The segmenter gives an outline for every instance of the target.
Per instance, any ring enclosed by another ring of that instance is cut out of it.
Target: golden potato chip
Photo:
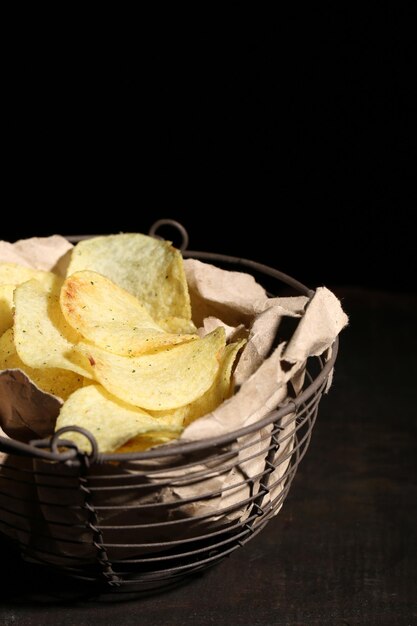
[[[200,398],[189,404],[170,411],[149,411],[150,415],[155,418],[161,423],[167,424],[181,431],[186,426],[196,419],[216,409],[232,393],[231,382],[232,368],[236,358],[237,354],[247,340],[241,341],[227,345],[224,351],[216,378],[212,385]],[[167,443],[178,437],[178,432],[150,432],[136,436],[115,451],[121,453],[141,452],[157,445]]]
[[[8,329],[1,335],[0,340],[0,370],[7,369],[7,361],[9,357],[16,353],[16,351],[13,339],[13,329]]]
[[[213,383],[209,389],[200,397],[193,402],[189,404],[170,411],[150,411],[150,414],[157,419],[163,419],[165,422],[186,426],[196,419],[213,411],[227,398],[232,394],[231,384],[232,370],[237,354],[247,340],[243,339],[239,341],[225,346],[218,371]]]
[[[11,284],[18,285],[32,279],[35,279],[48,288],[56,275],[51,272],[31,268],[20,265],[16,263],[0,262],[0,284],[5,284],[9,285]]]
[[[113,354],[90,344],[79,344],[78,349],[89,358],[94,376],[109,392],[128,403],[145,409],[158,410],[172,409],[192,402],[204,393],[212,384],[219,368],[219,357],[225,345],[225,334],[223,328],[219,328],[201,339],[197,339],[156,352],[135,357],[126,357]]]
[[[79,426],[89,431],[95,438],[100,452],[105,453],[113,452],[133,438],[148,432],[152,433],[152,437],[158,437],[159,430],[163,439],[178,436],[180,429],[169,428],[163,421],[159,421],[153,418],[142,409],[132,406],[116,398],[109,393],[100,385],[90,385],[74,392],[62,407],[56,423],[56,430],[66,426]],[[78,433],[66,432],[62,437],[73,441],[81,451],[90,451],[90,445],[86,437]]]
[[[196,419],[214,410],[226,399],[232,395],[232,370],[237,354],[247,341],[243,339],[237,342],[229,344],[225,348],[216,378],[212,385],[203,396],[192,403],[188,407],[188,411],[184,418],[184,427]]]
[[[51,272],[41,270],[37,270],[13,263],[5,263],[0,263],[0,335],[7,329],[13,325],[13,317],[14,305],[13,296],[16,286],[34,278],[47,288],[51,288],[57,280],[57,276]]]
[[[176,333],[197,334],[197,328],[191,320],[183,318],[177,317],[170,317],[158,320],[158,323],[166,332]]]
[[[113,353],[129,356],[151,351],[166,346],[194,339],[197,335],[168,333],[155,323],[145,307],[131,294],[117,285],[107,278],[93,271],[81,271],[71,274],[65,281],[61,290],[60,301],[62,313],[69,324],[84,337],[96,345]]]
[[[13,336],[13,329],[9,329],[4,333],[0,339],[0,370],[11,369],[21,369],[39,389],[59,397],[64,400],[76,390],[82,386],[84,380],[82,376],[66,370],[46,367],[38,369],[32,368],[23,363],[16,351]]]
[[[0,284],[0,336],[8,329],[12,327],[13,323],[13,311],[14,307],[13,296],[15,285],[11,284]]]
[[[59,293],[62,280],[55,276],[54,285],[47,289],[36,280],[30,280],[17,287],[14,294],[15,311],[14,320],[14,338],[17,352],[22,361],[27,365],[34,368],[50,367],[69,370],[86,377],[93,377],[87,360],[83,359],[79,352],[74,351],[74,344],[80,340],[81,336],[68,325],[61,312],[59,301]]]
[[[93,238],[79,242],[74,248],[66,276],[82,270],[89,270],[98,272],[135,296],[147,309],[155,321],[169,317],[177,317],[191,320],[191,306],[181,253],[173,247],[170,243],[141,234],[120,234]]]
[[[165,444],[179,437],[179,433],[162,432],[151,432],[141,435],[136,436],[115,450],[116,453],[126,453],[143,452],[154,446]]]

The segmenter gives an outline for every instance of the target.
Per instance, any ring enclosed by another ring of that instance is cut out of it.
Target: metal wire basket
[[[102,585],[105,590],[124,592],[148,591],[174,583],[217,563],[254,538],[280,509],[287,495],[298,466],[309,444],[320,401],[336,359],[338,344],[336,339],[327,362],[319,356],[308,360],[303,390],[256,423],[223,436],[190,443],[176,442],[141,453],[108,455],[98,453],[95,441],[91,434],[79,428],[92,443],[92,454],[82,454],[72,445],[64,448],[65,428],[50,439],[25,443],[0,437],[0,452],[4,452],[0,468],[0,531],[15,536],[24,560],[57,570],[79,580]],[[211,253],[185,250],[189,238],[182,226],[177,224],[183,237],[183,256],[209,261],[230,269],[243,269],[252,273],[275,295],[284,288],[312,297],[314,293],[296,280],[270,267],[248,260]],[[247,461],[258,464],[258,474],[247,476],[244,468]],[[161,220],[150,229],[153,235],[167,220]],[[220,479],[227,474],[234,477],[226,485]],[[73,242],[85,237],[72,237]],[[181,497],[166,496],[181,493]]]

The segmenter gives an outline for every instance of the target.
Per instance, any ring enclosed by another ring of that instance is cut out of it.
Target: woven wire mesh
[[[24,559],[55,568],[75,578],[92,583],[102,583],[106,589],[122,591],[148,590],[165,586],[215,564],[248,542],[278,513],[287,495],[298,466],[308,447],[321,398],[337,355],[337,340],[326,361],[322,358],[310,359],[306,365],[303,388],[297,395],[256,423],[224,436],[188,444],[179,442],[141,453],[101,455],[94,446],[91,455],[82,454],[71,445],[64,451],[65,432],[58,433],[53,439],[24,444],[11,440],[1,440],[0,487],[0,530],[17,541]],[[277,287],[283,283],[311,296],[312,292],[296,281],[274,270],[250,261],[205,253],[190,253],[184,255],[245,267],[276,282]]]

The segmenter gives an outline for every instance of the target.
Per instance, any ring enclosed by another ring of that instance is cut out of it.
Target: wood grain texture
[[[128,601],[81,598],[77,589],[58,579],[26,571],[6,541],[2,541],[2,584],[0,592],[0,623],[6,625],[113,624],[226,626],[405,626],[417,624],[417,506],[416,453],[417,433],[415,380],[416,324],[417,298],[413,296],[344,289],[338,292],[351,319],[350,327],[343,333],[333,388],[323,401],[309,450],[301,465],[283,509],[254,540],[213,569],[181,586],[161,594]]]

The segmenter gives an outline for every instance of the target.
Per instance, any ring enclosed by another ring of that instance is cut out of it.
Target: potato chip
[[[200,397],[193,402],[189,404],[170,411],[150,411],[150,414],[157,419],[162,419],[166,422],[186,426],[196,419],[216,409],[224,400],[230,396],[232,391],[231,384],[232,370],[237,354],[247,340],[243,339],[239,341],[225,346],[218,371],[214,381],[210,388]]]
[[[0,285],[5,284],[9,285],[11,284],[18,285],[32,279],[35,279],[48,288],[53,281],[56,275],[51,272],[30,268],[14,263],[0,262]]]
[[[202,339],[197,339],[156,352],[135,357],[126,357],[113,354],[90,344],[81,344],[77,347],[90,361],[94,377],[112,394],[130,404],[152,410],[172,409],[192,402],[200,396],[212,385],[219,367],[219,357],[225,345],[225,334],[223,328],[219,328]]]
[[[146,307],[154,320],[164,319],[168,317],[177,317],[191,320],[191,306],[181,253],[173,247],[170,243],[141,234],[120,234],[93,238],[79,242],[73,249],[70,263],[67,272],[67,276],[82,270],[91,270],[101,274],[132,294]]]
[[[17,287],[14,296],[15,307],[14,326],[14,336],[17,353],[23,362],[30,367],[37,368],[49,367],[69,370],[86,377],[92,377],[91,370],[88,363],[80,354],[74,350],[74,344],[80,340],[81,336],[69,326],[62,315],[59,303],[59,293],[62,280],[56,277],[54,285],[47,289],[36,280],[31,280]]]
[[[214,382],[204,395],[189,405],[187,413],[184,418],[184,427],[196,419],[214,410],[226,399],[232,395],[232,371],[235,360],[239,351],[247,341],[243,339],[237,342],[233,343],[226,346],[223,354],[218,373]]]
[[[0,339],[0,370],[11,369],[21,369],[39,389],[48,393],[55,395],[64,400],[76,390],[82,386],[84,380],[82,376],[66,370],[55,368],[48,368],[44,367],[39,369],[32,368],[23,363],[16,351],[13,336],[13,329],[9,329],[4,333]]]
[[[2,262],[0,265],[0,335],[7,329],[13,325],[13,313],[14,307],[13,294],[16,286],[34,278],[47,288],[51,287],[57,279],[56,275],[51,272],[29,268],[15,263]]]
[[[16,263],[0,262],[0,335],[13,325],[13,312],[14,308],[13,295],[16,286],[34,278],[48,288],[54,283],[57,277],[51,272],[33,269]]]
[[[200,398],[189,404],[170,411],[149,411],[150,415],[161,422],[181,431],[186,426],[196,419],[216,409],[232,392],[231,380],[232,370],[237,354],[246,341],[244,339],[238,342],[230,344],[225,347],[217,375],[212,385]],[[157,445],[167,443],[178,437],[175,431],[171,432],[161,432],[155,433],[151,432],[139,435],[133,438],[115,451],[119,453],[141,452]]]
[[[12,327],[13,323],[13,311],[14,307],[13,296],[15,285],[11,284],[0,284],[0,336],[8,329]]]
[[[84,337],[96,345],[113,353],[129,356],[151,351],[165,346],[189,341],[197,335],[169,333],[163,330],[152,318],[145,307],[131,294],[100,274],[90,271],[81,271],[74,273],[66,279],[61,290],[60,301],[62,313],[69,324]]]
[[[178,436],[180,429],[170,428],[162,421],[156,420],[143,410],[132,406],[116,398],[109,393],[100,385],[90,385],[74,392],[62,407],[56,423],[56,430],[66,426],[79,426],[89,431],[95,437],[100,453],[112,453],[134,437],[150,432],[153,437],[158,437],[159,430],[163,441]],[[66,432],[63,437],[74,442],[81,451],[90,451],[91,446],[86,437],[78,433]]]
[[[13,329],[8,329],[1,335],[0,340],[0,370],[7,369],[7,361],[16,351],[13,339]]]
[[[147,450],[152,447],[168,443],[178,437],[179,433],[161,431],[160,433],[156,432],[151,432],[137,436],[128,441],[120,447],[115,450],[116,453],[127,453],[142,452]]]
[[[196,334],[197,332],[197,328],[191,320],[183,318],[177,317],[167,317],[169,318],[159,319],[158,324],[167,332],[175,333]]]

